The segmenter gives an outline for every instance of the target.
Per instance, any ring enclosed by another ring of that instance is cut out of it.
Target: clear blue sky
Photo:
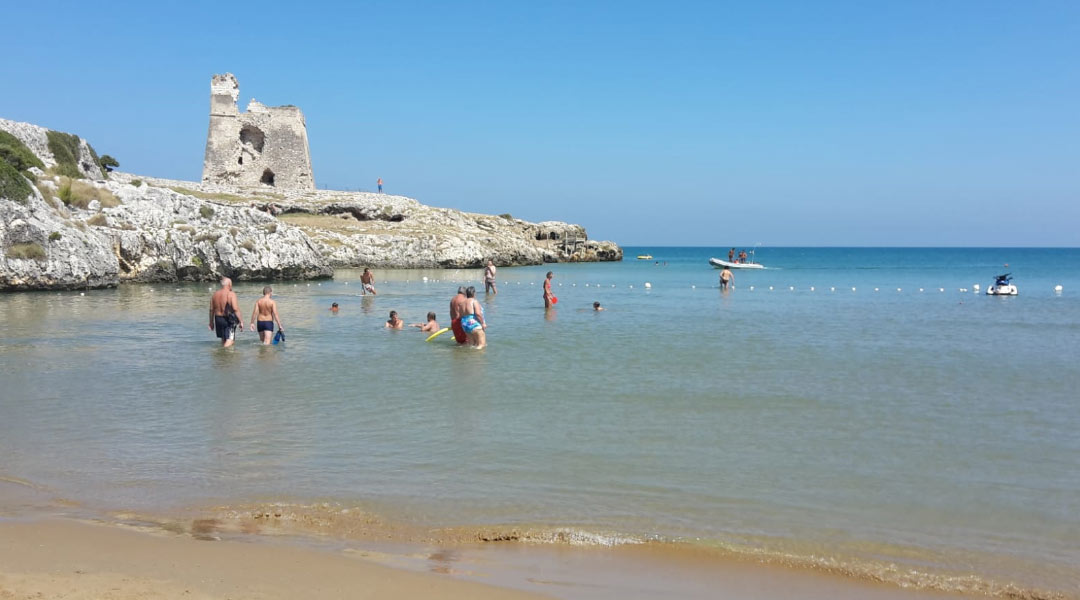
[[[201,176],[211,74],[230,71],[240,79],[242,107],[252,96],[267,104],[296,104],[306,115],[316,180],[321,187],[371,189],[381,176],[388,190],[431,204],[538,220],[557,219],[585,224],[592,236],[631,245],[1080,245],[1080,2],[652,2],[462,2],[202,2],[10,3],[3,9],[0,116],[81,134],[133,173],[196,180]]]

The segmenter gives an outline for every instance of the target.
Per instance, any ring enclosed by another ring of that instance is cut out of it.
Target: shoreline
[[[190,590],[205,547],[221,547],[219,580],[237,589],[257,583],[246,576],[246,549],[259,548],[268,561],[326,562],[333,573],[343,561],[361,561],[397,573],[434,573],[446,579],[498,586],[479,595],[456,596],[456,587],[437,597],[517,598],[500,594],[506,589],[564,598],[624,599],[663,597],[696,600],[702,598],[836,598],[898,600],[993,597],[1029,600],[1064,600],[1075,596],[967,575],[892,563],[769,550],[752,546],[717,545],[592,532],[576,527],[480,526],[431,527],[337,504],[251,503],[227,507],[182,509],[160,514],[105,510],[88,506],[19,478],[0,478],[0,599],[11,585],[19,594],[30,595],[54,585],[81,585],[66,564],[93,564],[101,585],[115,586],[135,582],[168,598],[180,586]],[[143,554],[171,556],[177,570],[172,574],[139,562]],[[63,558],[32,557],[44,538]],[[419,584],[406,577],[395,597],[411,597]],[[115,562],[94,562],[99,547],[109,547]],[[366,571],[346,578],[352,586],[376,575]],[[398,581],[397,574],[381,574],[378,578]],[[261,598],[296,597],[288,594],[255,596]]]
[[[429,546],[382,544],[312,547],[259,536],[211,541],[182,534],[53,517],[0,522],[0,597],[112,598],[126,600],[149,597],[160,598],[357,598],[379,597],[511,600],[546,597],[603,600],[662,597],[675,598],[797,598],[812,599],[926,600],[964,597],[956,594],[908,590],[880,583],[853,581],[836,575],[798,571],[741,560],[717,562],[707,555],[673,554],[661,548],[630,546],[606,549],[558,548],[521,545],[495,547],[478,545]]]

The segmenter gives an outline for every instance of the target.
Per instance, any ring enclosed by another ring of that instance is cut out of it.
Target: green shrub
[[[201,258],[197,256],[193,256],[191,260],[192,264],[198,267],[202,267],[204,263]]]
[[[46,254],[42,246],[36,243],[26,243],[22,244],[14,244],[7,249],[6,254],[7,258],[12,259],[35,260],[41,261],[46,259]]]
[[[17,170],[24,172],[33,166],[44,170],[44,165],[41,160],[36,157],[30,149],[17,138],[11,134],[5,131],[0,131],[0,161],[6,162]]]
[[[63,235],[59,232],[53,232],[48,236],[49,241],[57,241],[61,239]]]
[[[504,213],[499,215],[500,217],[505,219],[508,220],[514,220],[514,217],[509,213]]]
[[[77,135],[49,130],[47,134],[49,151],[53,153],[57,166],[53,169],[56,174],[67,177],[79,179],[84,177],[79,169],[78,162],[80,140]]]
[[[138,187],[142,186],[143,182],[141,179],[134,179],[130,182],[132,186]]]
[[[108,222],[107,218],[102,214],[98,213],[93,215],[86,221],[88,225],[95,226],[107,226]]]
[[[103,173],[110,172],[114,169],[120,166],[119,162],[113,157],[109,155],[103,155],[98,161],[99,166],[102,168]],[[91,147],[91,152],[96,155],[93,151]]]
[[[199,211],[201,218],[209,220],[214,216],[215,212],[213,208],[206,205],[200,207]]]
[[[0,197],[9,199],[22,204],[26,204],[28,197],[33,193],[29,182],[16,168],[4,161],[0,161]]]

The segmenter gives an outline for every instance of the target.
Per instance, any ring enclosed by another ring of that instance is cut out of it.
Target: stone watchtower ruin
[[[304,116],[297,106],[268,107],[252,99],[244,113],[239,112],[237,102],[239,91],[237,79],[230,73],[212,76],[210,119],[202,178],[203,182],[254,186],[263,185],[289,189],[315,189]]]

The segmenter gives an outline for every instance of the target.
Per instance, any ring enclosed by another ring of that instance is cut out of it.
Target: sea
[[[0,517],[9,518],[37,509],[139,522],[196,522],[251,532],[253,523],[276,521],[292,536],[398,536],[403,540],[464,539],[594,547],[649,544],[838,574],[915,589],[1027,598],[1080,598],[1080,248],[747,248],[766,269],[734,271],[733,289],[721,291],[709,257],[726,258],[728,247],[630,247],[624,261],[499,268],[496,294],[485,295],[479,269],[375,270],[377,295],[361,296],[358,271],[339,270],[333,280],[272,283],[287,337],[283,344],[262,346],[245,330],[233,348],[222,349],[207,327],[209,283],[131,284],[108,290],[0,294]],[[426,342],[426,333],[385,329],[390,309],[417,324],[432,310],[446,326],[448,302],[459,285],[475,285],[489,324],[486,350],[457,346],[449,333]],[[236,285],[246,322],[265,282],[241,282]],[[1018,296],[991,297],[984,290],[1003,273],[1012,273]],[[541,285],[550,269],[558,304],[545,311]]]

